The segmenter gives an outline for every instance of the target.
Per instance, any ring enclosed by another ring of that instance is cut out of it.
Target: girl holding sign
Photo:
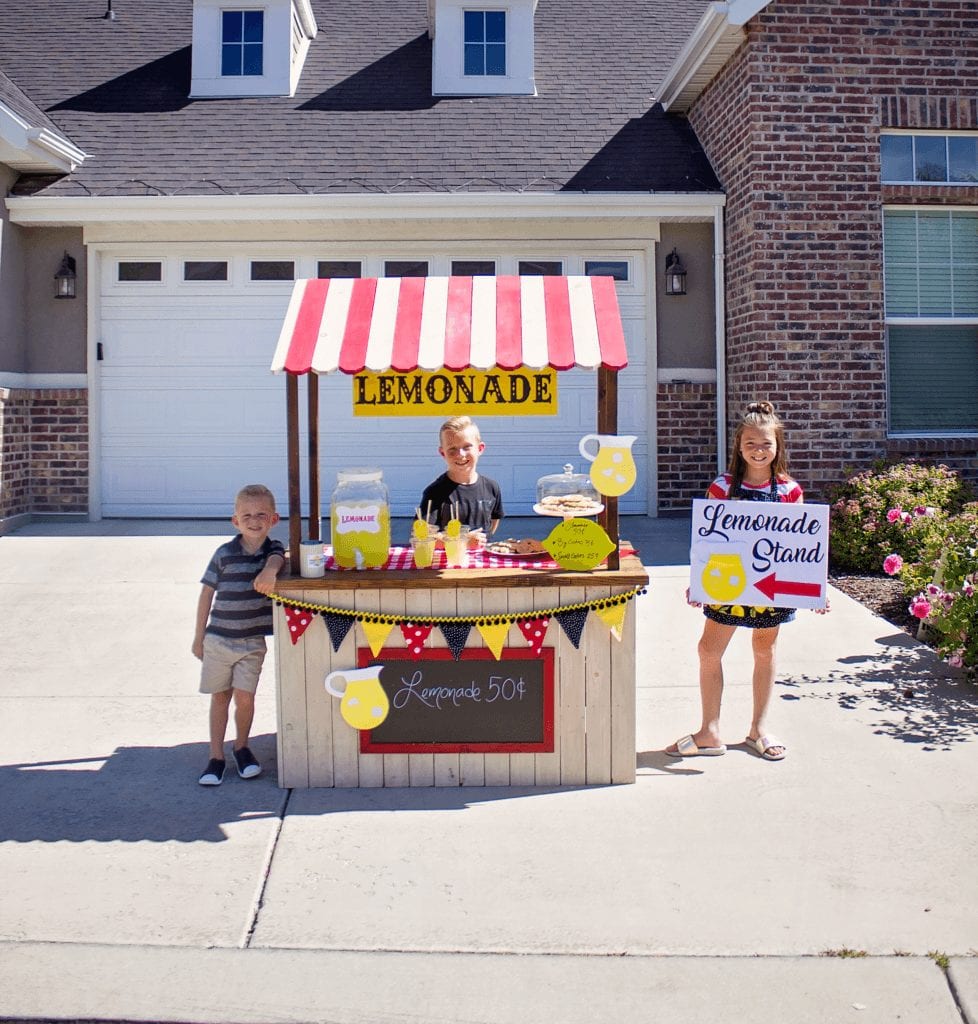
[[[780,625],[795,618],[793,609],[730,605],[708,605],[703,608],[706,620],[698,647],[702,718],[699,731],[683,737],[665,750],[674,757],[719,756],[727,751],[718,734],[723,684],[722,658],[737,626],[752,629],[753,668],[753,717],[745,743],[765,760],[782,760],[787,752],[784,744],[765,731],[764,724],[774,685],[776,642]],[[788,475],[783,424],[768,401],[749,403],[735,434],[728,471],[713,481],[707,491],[706,498],[770,502],[803,502],[802,488]]]

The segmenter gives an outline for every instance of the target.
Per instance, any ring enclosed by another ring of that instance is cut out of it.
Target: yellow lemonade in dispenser
[[[592,435],[583,437],[579,446],[580,453],[591,462],[590,478],[595,488],[602,494],[608,496],[619,496],[628,492],[636,482],[637,472],[632,451],[632,446],[638,436],[626,435]],[[588,446],[594,440],[599,445],[595,454],[589,451]]]
[[[389,558],[390,538],[390,514],[387,487],[383,484],[381,469],[346,469],[339,472],[337,485],[333,492],[331,504],[331,537],[334,560],[341,568],[363,569],[382,566]]]

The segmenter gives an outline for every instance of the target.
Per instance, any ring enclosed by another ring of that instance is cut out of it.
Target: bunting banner
[[[314,616],[310,611],[300,608],[287,606],[285,609],[285,614],[289,630],[289,634],[292,644],[295,645],[313,620]]]
[[[534,656],[539,656],[549,623],[549,617],[543,616],[535,618],[518,620],[517,625],[527,641]]]
[[[503,649],[511,625],[509,621],[498,622],[494,621],[480,621],[476,622],[477,628],[484,641],[497,661],[501,658]]]
[[[579,649],[582,635],[585,626],[588,613],[587,609],[570,609],[572,610],[555,613],[555,617],[575,649]]]
[[[458,661],[467,641],[471,628],[471,623],[463,621],[439,623],[440,629],[453,656],[454,660]],[[495,659],[498,660],[498,654]]]
[[[338,652],[341,645],[356,621],[354,617],[348,614],[340,614],[330,611],[322,611],[321,614],[325,621],[334,653]]]
[[[400,623],[401,631],[409,651],[415,660],[420,659],[425,643],[433,628],[433,624],[422,624],[412,621],[407,621]]]
[[[361,625],[372,654],[376,657],[385,644],[387,638],[394,626],[394,622],[380,622],[372,620],[362,620]]]
[[[594,612],[620,642],[628,601],[647,592],[645,587],[637,587],[615,595],[567,605],[517,613],[507,612],[480,615],[432,616],[411,616],[358,611],[294,600],[275,594],[268,595],[274,602],[282,606],[291,642],[295,646],[318,613],[324,620],[335,653],[357,621],[374,657],[378,656],[394,626],[400,627],[406,645],[415,658],[419,658],[433,627],[438,625],[454,658],[458,660],[474,624],[496,660],[500,659],[510,627],[516,623],[534,655],[539,656],[551,617],[556,618],[575,648],[579,648],[589,612]]]
[[[626,604],[615,604],[610,606],[595,608],[594,610],[597,615],[608,627],[613,637],[620,642],[622,638],[622,632],[626,608]]]

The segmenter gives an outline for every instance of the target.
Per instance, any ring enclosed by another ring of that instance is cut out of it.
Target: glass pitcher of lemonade
[[[390,539],[390,515],[388,491],[382,480],[382,470],[371,468],[353,468],[339,471],[331,502],[331,539],[335,563],[342,568],[362,569],[382,566],[389,557]]]

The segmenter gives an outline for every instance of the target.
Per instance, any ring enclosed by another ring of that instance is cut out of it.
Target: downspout
[[[725,335],[725,263],[724,208],[721,206],[714,209],[714,277],[715,299],[715,349],[716,371],[716,416],[717,468],[718,474],[726,470],[727,462]]]

